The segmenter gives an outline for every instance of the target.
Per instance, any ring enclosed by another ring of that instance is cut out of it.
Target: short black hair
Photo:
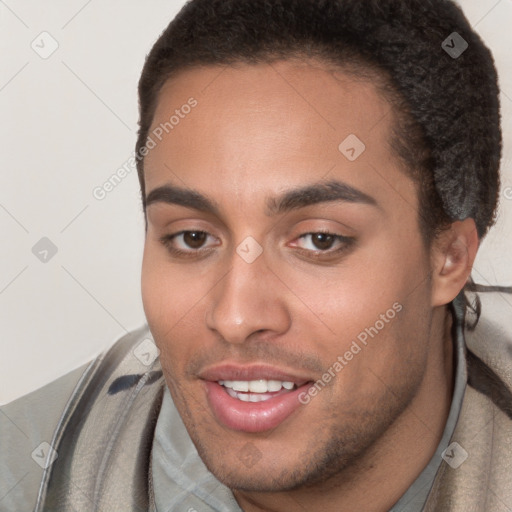
[[[357,74],[377,70],[389,85],[387,97],[395,107],[399,105],[392,142],[393,148],[419,185],[419,223],[427,240],[453,221],[473,217],[480,239],[495,222],[500,182],[499,169],[501,146],[499,91],[493,57],[478,35],[473,30],[459,7],[450,0],[190,0],[158,38],[147,57],[139,83],[139,130],[136,150],[138,155],[146,143],[161,88],[167,80],[183,70],[203,65],[226,65],[267,62],[299,56],[321,58]],[[455,59],[442,46],[454,47],[453,32],[469,46]],[[138,157],[137,162],[143,205],[145,211],[144,160]]]

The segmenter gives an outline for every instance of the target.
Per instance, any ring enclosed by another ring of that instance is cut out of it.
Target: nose
[[[290,315],[286,303],[285,291],[282,284],[267,264],[263,254],[250,264],[236,253],[233,253],[231,269],[212,291],[206,314],[206,324],[208,328],[215,331],[226,341],[233,344],[240,344],[246,342],[253,334],[259,332],[271,335],[282,334],[290,328]]]

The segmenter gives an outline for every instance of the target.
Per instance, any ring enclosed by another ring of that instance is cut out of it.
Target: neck
[[[340,512],[358,510],[373,512],[388,510],[399,500],[426,466],[434,454],[443,434],[452,401],[454,372],[453,362],[452,316],[447,307],[435,309],[432,321],[433,328],[429,338],[430,347],[425,375],[417,394],[406,409],[363,457],[334,478],[315,488],[302,489],[281,493],[250,495],[234,491],[235,498],[245,512],[302,512],[306,510],[322,510],[326,512]]]

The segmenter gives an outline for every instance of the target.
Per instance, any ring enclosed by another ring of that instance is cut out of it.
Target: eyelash
[[[298,251],[314,259],[319,259],[341,254],[348,250],[355,242],[355,238],[341,235],[325,230],[319,230],[302,234],[296,239],[302,239],[308,236],[319,234],[324,234],[334,237],[336,241],[341,242],[340,247],[336,249],[318,250],[314,251],[309,249],[297,248]],[[203,248],[187,250],[183,250],[172,246],[172,242],[177,237],[189,233],[201,233],[210,236],[207,232],[199,230],[185,230],[172,234],[167,234],[158,239],[164,245],[172,256],[193,259],[211,252],[212,248]]]

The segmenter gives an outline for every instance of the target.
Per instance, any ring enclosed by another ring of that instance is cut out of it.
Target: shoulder
[[[44,460],[56,426],[70,396],[81,377],[91,363],[87,363],[50,383],[0,408],[0,425],[1,439],[0,462],[0,510],[32,510],[43,471]]]
[[[450,457],[457,456],[452,461],[445,457],[439,469],[424,510],[428,512],[442,510],[499,510],[505,505],[512,507],[510,491],[512,487],[512,474],[510,470],[512,429],[512,332],[507,324],[510,317],[500,310],[502,304],[494,302],[494,307],[490,307],[490,298],[484,298],[482,311],[486,314],[479,321],[475,331],[465,331],[467,371],[467,385],[457,424],[450,442]]]
[[[0,407],[0,432],[2,433],[0,441],[0,509],[8,511],[13,510],[33,510],[46,465],[51,458],[52,441],[59,424],[77,396],[90,386],[106,379],[115,371],[117,366],[149,336],[149,328],[145,325],[140,328],[127,334],[116,341],[112,347],[96,358],[40,388],[20,398]],[[148,349],[142,344],[140,358],[147,357]],[[118,387],[126,386],[126,379],[117,382]],[[58,450],[55,454],[58,460]]]
[[[512,296],[496,293],[480,294],[482,305],[482,316],[473,332],[466,328],[465,337],[468,352],[468,384],[480,391],[486,387],[493,384],[499,388],[503,388],[504,393],[512,393],[512,319],[510,312],[512,305]],[[478,380],[482,385],[478,386]]]
[[[84,496],[94,496],[98,510],[144,510],[147,503],[147,472],[155,425],[159,414],[163,392],[165,386],[160,364],[158,350],[146,325],[129,333],[113,345],[111,349],[94,362],[74,390],[59,421],[53,437],[53,447],[58,453],[58,457],[44,473],[41,482],[41,487],[36,504],[36,510],[73,510],[83,505]],[[80,481],[80,488],[69,483]]]

